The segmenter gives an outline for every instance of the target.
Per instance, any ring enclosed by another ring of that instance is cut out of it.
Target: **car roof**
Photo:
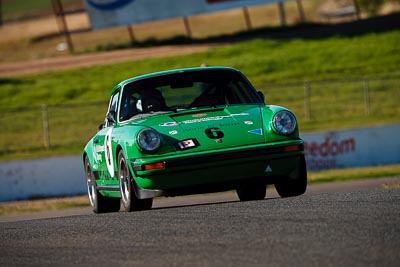
[[[220,70],[231,71],[241,73],[239,70],[229,67],[220,66],[217,66],[213,67],[201,67],[185,68],[169,70],[157,72],[150,73],[133,77],[122,81],[114,87],[111,93],[112,96],[116,90],[132,82],[150,78],[179,73],[190,72],[205,71],[216,70]]]

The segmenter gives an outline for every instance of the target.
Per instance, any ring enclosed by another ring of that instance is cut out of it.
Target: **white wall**
[[[72,156],[68,157],[59,157],[31,160],[21,160],[9,162],[0,162],[0,202],[38,197],[61,196],[77,195],[86,193],[86,189],[84,171],[81,157],[77,156]]]
[[[400,163],[400,125],[387,125],[376,127],[354,129],[350,130],[304,134],[301,136],[305,143],[305,151],[308,170],[320,170],[338,168],[358,167],[365,166],[383,165]]]
[[[301,135],[305,142],[306,158],[309,170],[320,170],[325,169],[380,165],[400,163],[400,125],[389,125],[385,126],[330,132],[325,132]],[[70,157],[59,157],[31,160],[22,160],[0,163],[0,202],[37,197],[62,196],[77,195],[86,193],[85,179],[82,161],[80,156],[72,156]]]

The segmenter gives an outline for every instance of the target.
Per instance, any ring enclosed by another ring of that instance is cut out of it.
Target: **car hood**
[[[185,151],[190,150],[191,152],[225,148],[233,147],[241,145],[247,145],[265,143],[263,122],[261,112],[262,107],[257,105],[243,105],[239,106],[231,106],[211,108],[205,108],[193,110],[186,110],[174,113],[153,116],[131,122],[137,125],[153,128],[158,131],[161,135],[164,141],[176,147],[178,151]],[[189,141],[189,146],[183,148],[179,145],[183,141]]]

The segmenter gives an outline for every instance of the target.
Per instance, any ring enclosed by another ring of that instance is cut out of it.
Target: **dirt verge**
[[[8,77],[31,74],[49,71],[53,71],[97,65],[103,65],[121,62],[136,61],[148,58],[156,58],[188,54],[203,51],[223,45],[224,44],[193,44],[189,45],[173,45],[145,48],[138,48],[112,51],[70,56],[66,57],[50,58],[24,62],[0,64],[0,77]]]

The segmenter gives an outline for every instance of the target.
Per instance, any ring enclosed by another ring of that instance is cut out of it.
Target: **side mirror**
[[[102,130],[105,126],[105,123],[103,123],[98,126],[98,131]]]
[[[116,123],[115,114],[115,112],[113,111],[109,111],[111,112],[107,113],[106,118],[107,125],[112,125]]]
[[[265,102],[265,97],[263,93],[264,92],[258,91],[257,93],[262,100],[264,104]]]

